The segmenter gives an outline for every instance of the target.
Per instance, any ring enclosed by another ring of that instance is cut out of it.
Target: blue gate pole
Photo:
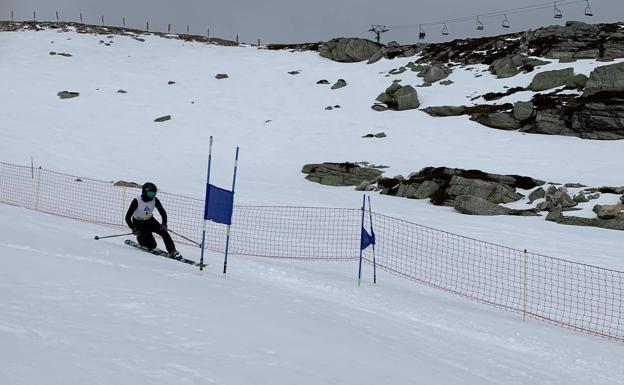
[[[224,261],[223,274],[226,274],[227,268],[227,261],[229,246],[230,237],[231,223],[227,226],[227,228],[226,243],[224,257]],[[234,196],[236,178],[239,154],[239,147],[237,146],[236,150],[234,170],[233,176],[232,189],[232,195]],[[233,213],[233,209],[232,207],[232,211]]]
[[[376,284],[376,264],[375,249],[375,245],[374,243],[370,246],[372,246],[373,258],[373,283]],[[374,235],[373,222],[372,213],[372,209],[371,205],[370,196],[368,196],[368,202],[370,221],[371,235]]]
[[[210,179],[211,161],[212,153],[213,137],[210,135],[209,148],[208,167],[207,174],[206,191],[204,211],[203,227],[202,236],[201,250],[200,263],[200,271],[203,271],[204,263],[203,265],[204,257],[205,245],[206,227],[206,223],[205,214],[207,209],[208,203],[207,195],[209,187]]]
[[[362,278],[362,267],[363,249],[362,251],[363,232],[362,230],[364,226],[365,205],[366,199],[366,195],[363,195],[363,201],[361,210],[362,210],[361,222],[360,235],[360,250],[359,261],[358,282],[358,286],[362,285],[361,284]]]

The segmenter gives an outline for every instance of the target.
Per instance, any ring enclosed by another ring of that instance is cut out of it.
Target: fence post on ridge
[[[523,301],[523,321],[526,321],[527,307],[528,282],[528,254],[527,249],[524,249],[524,274]]]

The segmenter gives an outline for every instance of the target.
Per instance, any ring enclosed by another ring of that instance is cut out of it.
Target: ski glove
[[[161,224],[160,229],[163,231],[167,231],[167,225],[165,224]]]
[[[135,228],[132,229],[132,234],[136,236],[139,236],[141,233],[139,229]]]

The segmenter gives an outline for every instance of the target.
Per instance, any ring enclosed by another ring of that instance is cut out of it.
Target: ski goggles
[[[158,191],[146,191],[145,195],[150,198],[154,198],[156,196],[157,192]]]

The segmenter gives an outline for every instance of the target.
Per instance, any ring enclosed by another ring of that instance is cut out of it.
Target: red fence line
[[[376,250],[378,267],[392,274],[467,298],[567,328],[624,342],[624,272],[531,253],[446,232],[373,212],[377,239]],[[272,206],[236,206],[234,210],[230,249],[232,254],[305,260],[354,260],[359,255],[360,211],[356,209]],[[131,200],[141,192],[137,188],[116,186],[111,182],[73,176],[43,169],[0,163],[0,202],[61,216],[112,226],[125,227],[123,216]],[[169,213],[169,227],[188,238],[200,241],[203,221],[203,200],[161,192],[159,196]],[[208,222],[206,248],[215,251],[223,251],[226,226]],[[178,236],[177,242],[187,242]],[[367,229],[370,219],[365,217]]]

